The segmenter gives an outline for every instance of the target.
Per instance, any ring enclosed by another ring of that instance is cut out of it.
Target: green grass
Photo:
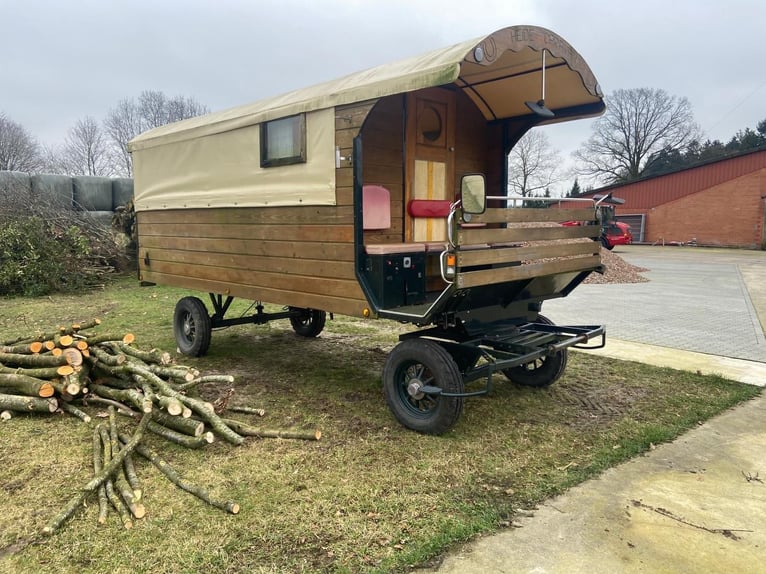
[[[296,338],[287,322],[234,327],[216,332],[207,358],[176,357],[206,373],[235,373],[233,403],[265,408],[266,417],[241,417],[263,427],[321,429],[324,437],[317,442],[249,438],[240,448],[218,441],[196,452],[149,439],[188,480],[207,486],[216,497],[239,501],[242,511],[234,517],[212,508],[172,486],[151,465],[136,461],[144,484],[147,516],[125,531],[113,514],[106,525],[97,526],[94,500],[51,538],[38,537],[43,526],[91,475],[90,427],[70,416],[18,416],[0,425],[0,572],[228,572],[397,572],[427,561],[460,541],[505,527],[519,510],[533,509],[541,501],[677,435],[728,408],[759,393],[759,389],[721,379],[572,352],[565,377],[548,389],[537,390],[513,385],[498,377],[493,396],[467,400],[463,417],[452,431],[441,437],[418,435],[399,426],[386,408],[379,377],[385,357],[405,327],[394,323],[336,317],[317,340]],[[0,341],[99,316],[101,332],[134,332],[139,346],[174,351],[172,316],[174,303],[188,292],[161,287],[141,288],[129,277],[100,291],[79,297],[63,296],[0,300]],[[227,385],[206,385],[200,392],[210,400],[225,392]],[[230,315],[245,313],[248,303],[237,300]],[[118,421],[128,431],[131,423]]]

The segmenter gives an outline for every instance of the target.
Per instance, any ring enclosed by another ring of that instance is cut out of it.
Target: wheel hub
[[[416,378],[410,380],[407,387],[407,391],[410,396],[411,397],[416,400],[421,400],[425,395],[420,389],[424,386],[422,382]]]
[[[194,327],[193,321],[190,316],[187,316],[183,322],[183,332],[186,337],[188,337],[192,334]]]

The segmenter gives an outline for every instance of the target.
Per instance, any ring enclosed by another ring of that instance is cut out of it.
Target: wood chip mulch
[[[640,273],[648,271],[648,269],[632,265],[627,262],[617,254],[602,247],[601,254],[602,263],[606,266],[605,274],[593,273],[583,282],[587,284],[612,284],[641,283],[650,281]]]

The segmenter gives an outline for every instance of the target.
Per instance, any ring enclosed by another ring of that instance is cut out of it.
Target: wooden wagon
[[[183,297],[175,308],[174,329],[180,350],[198,356],[208,352],[212,327],[289,318],[297,334],[310,337],[320,334],[328,312],[360,317],[391,319],[416,325],[389,354],[382,375],[388,405],[401,424],[421,432],[441,434],[453,426],[461,414],[464,397],[489,392],[496,371],[518,383],[539,386],[551,384],[564,372],[568,347],[605,343],[602,326],[556,327],[540,314],[542,301],[567,295],[593,271],[600,271],[599,212],[593,200],[582,201],[578,209],[524,208],[525,199],[507,196],[508,152],[534,126],[599,115],[605,110],[601,90],[586,62],[564,39],[549,30],[531,26],[514,26],[441,50],[251,104],[153,129],[132,140],[141,281],[209,292],[212,313],[198,297]],[[225,318],[234,297],[285,305],[283,312],[267,313],[260,304],[252,317]],[[467,392],[465,384],[485,380],[482,389]],[[580,226],[559,226],[560,221],[580,221]]]

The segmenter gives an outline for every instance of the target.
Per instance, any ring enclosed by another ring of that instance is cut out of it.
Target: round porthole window
[[[437,109],[430,105],[425,105],[421,111],[419,121],[419,129],[425,141],[430,142],[437,142],[441,136],[443,127],[442,119]]]

